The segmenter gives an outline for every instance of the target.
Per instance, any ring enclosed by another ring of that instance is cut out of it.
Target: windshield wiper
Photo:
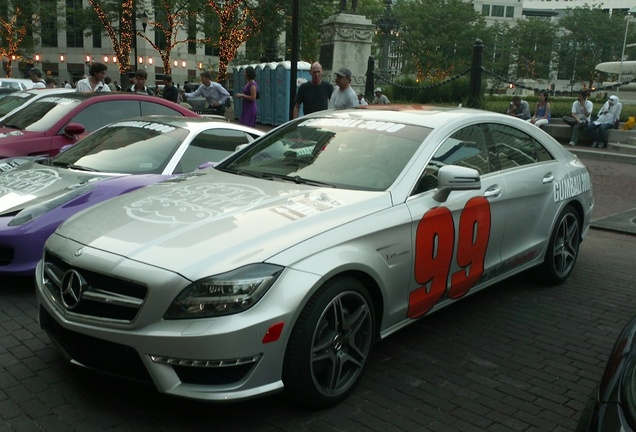
[[[10,128],[13,129],[22,130],[25,129],[19,126],[10,124],[9,124],[3,124],[2,127]]]
[[[305,184],[315,186],[324,186],[334,188],[338,187],[333,184],[316,180],[306,179],[297,175],[293,176],[283,175],[279,174],[263,173],[263,177],[268,177],[272,179],[277,178],[293,182],[297,184]]]
[[[66,162],[52,161],[52,165],[61,167],[66,168],[74,169],[76,170],[92,172],[97,172],[98,170],[89,167],[68,163]]]
[[[261,173],[254,172],[250,171],[246,171],[241,169],[237,170],[226,168],[217,168],[217,170],[225,172],[242,176],[244,175],[256,178],[262,178],[262,177]]]

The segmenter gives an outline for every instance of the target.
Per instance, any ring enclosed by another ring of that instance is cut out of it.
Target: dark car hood
[[[29,162],[18,166],[0,175],[0,216],[18,211],[26,207],[55,198],[81,187],[86,187],[95,182],[114,177],[112,173],[107,174],[77,171],[69,169]]]

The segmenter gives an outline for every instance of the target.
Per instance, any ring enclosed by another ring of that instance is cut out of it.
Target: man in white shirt
[[[29,73],[29,75],[30,79],[34,82],[33,89],[42,89],[47,87],[45,82],[42,78],[42,73],[40,69],[38,68],[32,68]]]
[[[187,98],[203,97],[208,103],[214,114],[217,114],[223,116],[225,113],[225,103],[230,97],[229,93],[221,84],[212,81],[212,76],[209,71],[205,71],[200,74],[202,84],[194,92],[182,94]]]
[[[573,146],[577,145],[581,129],[585,129],[590,121],[593,108],[593,103],[587,99],[587,91],[581,91],[578,96],[576,101],[572,105],[571,112],[571,116],[563,116],[562,121],[572,127],[572,133],[570,141],[568,145]]]
[[[375,97],[372,103],[373,104],[388,104],[390,103],[388,99],[383,93],[382,88],[378,87],[374,90],[375,96]]]
[[[334,91],[329,102],[329,108],[351,108],[359,105],[357,95],[350,85],[352,72],[347,67],[342,67],[335,72],[335,80],[338,87]]]
[[[76,84],[76,91],[81,93],[92,92],[110,92],[110,88],[103,82],[108,67],[104,64],[99,62],[93,62],[89,69],[89,77],[79,80]]]

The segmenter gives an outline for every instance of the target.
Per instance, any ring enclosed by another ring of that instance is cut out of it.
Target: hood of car
[[[90,208],[67,220],[55,233],[84,245],[179,273],[193,280],[255,262],[261,262],[286,249],[329,230],[391,206],[391,198],[389,192],[369,192],[317,187],[280,181],[266,180],[207,170],[207,172],[188,174],[150,186]]]
[[[54,199],[71,192],[77,195],[78,189],[82,188],[89,189],[91,184],[97,181],[109,178],[114,176],[88,172],[84,172],[44,165],[33,162],[28,162],[0,174],[0,216],[11,214],[30,206]],[[5,160],[7,165],[11,160]]]
[[[43,135],[43,132],[36,132],[16,129],[12,128],[0,127],[0,144],[7,141],[12,141],[22,139],[22,137],[27,136],[29,137],[39,135]]]

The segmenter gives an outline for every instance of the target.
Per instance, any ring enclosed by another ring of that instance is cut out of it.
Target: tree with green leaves
[[[602,62],[620,60],[626,23],[624,15],[618,14],[609,15],[599,8],[583,7],[568,9],[568,14],[559,20],[559,26],[563,31],[558,48],[559,58],[559,78],[564,79],[570,79],[572,84],[577,83],[582,83],[584,87],[590,88],[594,87],[594,83],[604,80],[605,76],[595,71],[596,65]],[[601,32],[589,31],[592,29],[605,29]]]
[[[415,73],[420,81],[431,80],[442,80],[453,74],[467,70],[471,63],[473,46],[476,40],[484,33],[486,25],[482,15],[475,11],[473,4],[460,0],[398,0],[395,5],[394,12],[400,24],[400,38],[405,42],[402,46],[402,56],[404,60],[403,72]]]
[[[156,38],[159,42],[157,43],[149,38],[145,33],[138,33],[151,47],[157,51],[162,61],[164,73],[170,74],[172,66],[170,61],[171,53],[178,45],[190,43],[200,44],[212,42],[210,37],[197,38],[197,31],[196,20],[204,10],[205,5],[203,2],[199,2],[188,0],[161,0],[154,4],[162,6],[154,11],[154,18],[148,21],[148,26],[154,29],[155,35],[160,34],[160,37]],[[190,25],[194,22],[195,25]]]

